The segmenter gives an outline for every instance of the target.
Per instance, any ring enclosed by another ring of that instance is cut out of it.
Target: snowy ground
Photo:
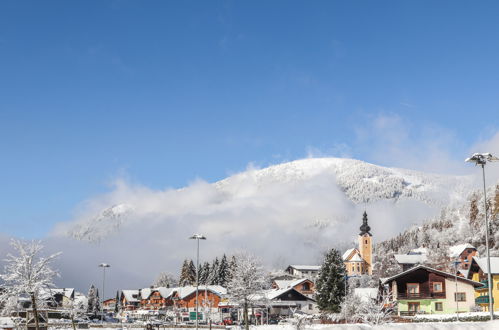
[[[499,329],[499,320],[494,321],[480,322],[440,322],[418,323],[394,323],[377,326],[371,326],[362,324],[322,325],[315,325],[308,327],[306,327],[302,330],[334,330],[343,329],[354,330],[373,329],[418,330],[442,330],[440,329],[449,330],[468,330],[466,329],[475,330],[492,330]],[[289,325],[274,325],[272,326],[264,326],[252,327],[253,330],[296,330],[296,327]]]

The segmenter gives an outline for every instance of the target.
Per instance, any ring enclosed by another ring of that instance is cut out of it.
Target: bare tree
[[[245,327],[247,330],[249,329],[248,314],[248,308],[255,296],[260,294],[269,285],[261,262],[254,256],[246,252],[236,255],[237,261],[237,265],[234,270],[232,278],[228,285],[228,294],[230,301],[237,303],[243,306],[243,311]]]
[[[376,299],[368,298],[367,301],[363,301],[360,306],[358,315],[360,320],[364,323],[367,323],[371,325],[379,325],[384,324],[388,322],[393,312],[394,308],[394,304],[391,293],[384,293]]]
[[[154,287],[166,287],[168,288],[177,286],[179,281],[171,274],[166,272],[161,272],[153,284]]]
[[[53,254],[47,257],[40,256],[43,246],[40,241],[28,241],[12,240],[11,244],[17,255],[8,254],[5,260],[5,272],[0,277],[4,282],[4,290],[0,296],[0,301],[4,302],[9,301],[13,297],[17,298],[23,296],[27,296],[31,298],[32,305],[36,329],[39,330],[37,304],[40,293],[54,287],[53,278],[60,275],[56,271],[51,268],[51,264],[54,259],[60,255],[60,253]]]

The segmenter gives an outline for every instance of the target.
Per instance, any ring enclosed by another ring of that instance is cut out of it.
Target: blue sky
[[[112,180],[122,176],[152,188],[181,187],[198,178],[212,182],[244,169],[250,163],[263,166],[314,155],[348,156],[385,165],[421,168],[416,164],[396,162],[401,157],[378,157],[380,153],[390,153],[394,145],[399,150],[445,149],[451,159],[463,159],[474,144],[495,134],[498,126],[499,39],[498,4],[494,2],[443,1],[185,1],[1,1],[0,6],[0,222],[4,233],[30,237],[43,236],[57,222],[69,220],[78,204],[93,195],[107,191]]]

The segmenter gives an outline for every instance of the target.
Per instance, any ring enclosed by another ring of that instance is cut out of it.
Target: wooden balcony
[[[445,292],[437,292],[439,293],[431,292],[410,293],[404,292],[398,292],[397,295],[397,299],[400,300],[408,300],[415,299],[413,300],[424,299],[444,299],[446,295],[445,296]]]

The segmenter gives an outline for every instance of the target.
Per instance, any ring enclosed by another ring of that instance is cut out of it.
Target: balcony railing
[[[475,290],[479,291],[480,290],[488,289],[489,285],[488,287],[488,280],[484,280],[479,282],[482,283],[482,286],[476,288]]]
[[[489,296],[487,295],[483,295],[485,296],[480,296],[475,298],[475,303],[478,304],[488,304],[489,302]]]
[[[445,298],[445,292],[437,292],[439,293],[431,292],[410,293],[403,292],[399,292],[398,294],[397,292],[397,299],[436,299]]]

